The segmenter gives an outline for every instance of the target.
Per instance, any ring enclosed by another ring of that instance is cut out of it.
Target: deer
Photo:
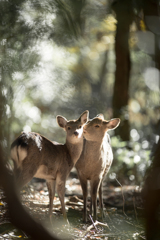
[[[88,115],[89,113],[87,109],[86,111],[82,113],[78,119],[74,120],[68,120],[64,117],[59,115],[56,117],[58,125],[66,132],[66,140],[65,144],[50,141],[50,140],[38,133],[32,132],[22,132],[20,136],[11,144],[11,158],[14,164],[14,172],[16,184],[19,190],[30,181],[34,177],[44,179],[46,180],[46,182],[49,194],[49,216],[51,221],[53,202],[55,194],[55,189],[56,189],[61,203],[61,207],[64,220],[68,221],[66,213],[64,200],[65,192],[65,186],[66,180],[71,170],[76,163],[80,156],[83,148],[83,128],[84,124],[88,121]]]
[[[102,182],[105,176],[108,172],[111,166],[113,159],[113,155],[111,145],[111,141],[109,136],[108,131],[117,128],[120,122],[119,118],[112,119],[108,121],[104,120],[103,114],[99,114],[94,118],[90,120],[84,125],[83,130],[84,139],[83,150],[81,155],[75,166],[76,168],[81,185],[83,194],[84,205],[83,212],[83,221],[87,223],[87,201],[88,191],[87,180],[91,181],[90,182],[90,193],[91,197],[90,212],[91,216],[93,207],[93,212],[94,220],[98,219],[97,218],[97,194],[99,191],[99,196],[100,214],[103,219],[103,209],[102,186]]]

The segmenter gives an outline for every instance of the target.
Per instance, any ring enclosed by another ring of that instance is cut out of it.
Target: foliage
[[[111,183],[115,185],[116,184],[115,180],[115,176],[119,180],[122,185],[138,185],[142,187],[143,181],[145,174],[146,170],[147,170],[151,163],[151,152],[149,147],[149,143],[146,139],[141,143],[138,142],[133,139],[133,141],[128,144],[128,143],[120,141],[120,139],[115,136],[113,137],[112,138],[112,143],[114,154],[114,160],[109,175],[109,179]]]

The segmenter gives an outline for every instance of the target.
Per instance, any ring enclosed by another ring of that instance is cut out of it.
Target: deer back
[[[72,161],[67,148],[66,145],[55,143],[57,144],[55,144],[43,136],[37,133],[32,132],[30,133],[24,133],[24,132],[12,143],[11,148],[11,157],[14,162],[15,168],[18,169],[25,171],[24,167],[25,168],[27,173],[29,167],[30,171],[36,172],[34,174],[35,177],[43,178],[47,179],[48,178],[54,178],[56,177],[56,173],[59,169],[59,168],[63,166],[65,168],[64,171],[73,167]]]

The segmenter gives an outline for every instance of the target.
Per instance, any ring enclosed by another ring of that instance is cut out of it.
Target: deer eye
[[[69,130],[72,128],[68,127],[66,128]]]
[[[96,128],[99,128],[99,125],[95,125]]]
[[[79,128],[83,127],[81,126],[80,124]]]

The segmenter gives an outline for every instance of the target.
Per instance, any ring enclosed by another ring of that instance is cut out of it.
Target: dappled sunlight
[[[155,52],[155,37],[153,33],[149,31],[143,31],[145,32],[138,31],[136,34],[138,39],[137,44],[137,45],[141,51],[143,51],[148,54],[154,54]]]
[[[145,173],[146,167],[145,163],[141,163],[138,168],[143,177],[144,177]]]
[[[2,91],[2,95],[6,97],[8,92],[7,88],[3,87],[1,91]]]
[[[30,2],[28,0],[24,5],[23,3],[23,7],[20,12],[20,20],[26,21],[25,22],[25,24],[31,26],[29,27],[33,27],[35,24],[34,20],[36,16],[36,11],[34,11],[32,7]]]
[[[125,163],[128,165],[130,165],[130,164],[132,161],[133,160],[127,157],[129,156],[124,156],[123,161]]]
[[[137,130],[136,129],[132,129],[130,132],[130,136],[132,137],[133,141],[137,141],[141,138],[140,137]]]
[[[31,127],[27,125],[26,124],[23,128],[23,131],[27,133],[30,132],[31,132]]]
[[[33,122],[38,123],[40,123],[41,119],[41,113],[40,109],[35,106],[32,106],[29,102],[25,102],[21,105],[22,109],[18,108],[15,110],[17,110],[16,113],[16,117],[18,118],[24,116],[24,114],[33,120]]]
[[[97,52],[93,52],[93,51],[88,54],[88,55],[90,59],[95,61],[99,59],[99,54]]]
[[[154,91],[159,92],[160,90],[160,73],[158,69],[156,68],[151,67],[146,69],[145,70],[143,74],[145,82],[148,88],[149,88]]]
[[[9,119],[11,116],[11,110],[9,105],[7,103],[6,106],[6,114]]]
[[[58,67],[66,69],[68,69],[71,65],[76,63],[78,59],[77,60],[77,55],[73,53],[72,54],[66,49],[62,47],[60,47],[53,43],[49,41],[41,41],[36,47],[41,57],[40,65],[41,64],[43,64],[42,68],[44,66],[48,68],[49,67],[55,68],[55,66]],[[62,63],[63,61],[63,65]]]
[[[149,148],[149,142],[147,140],[143,140],[145,141],[142,141],[142,148],[145,149]]]
[[[139,103],[138,102],[138,101],[131,99],[133,100],[130,100],[129,106],[132,112],[137,113],[139,112],[141,108]]]
[[[135,180],[135,176],[134,175],[130,175],[129,178],[131,181]]]
[[[41,11],[36,11],[38,10],[32,2],[33,1],[28,1],[24,2],[20,11],[19,10],[20,15],[19,19],[22,21],[24,21],[26,25],[28,25],[30,27],[36,27],[36,25],[37,19],[41,20],[41,26],[47,27],[45,26],[53,27],[53,25],[52,23],[56,17],[56,15],[53,11],[52,13],[48,11],[47,15],[43,16],[43,12],[42,14]],[[42,3],[38,2],[37,5],[37,6],[46,8],[49,7],[48,3]]]
[[[113,180],[114,179],[116,178],[116,173],[111,173],[110,175],[109,173],[109,178]]]
[[[23,80],[24,78],[24,73],[22,72],[14,72],[12,75],[12,77],[13,81],[18,80]]]
[[[134,163],[136,163],[140,162],[141,159],[139,155],[135,155],[134,158]]]
[[[40,123],[41,121],[41,113],[40,109],[35,106],[34,106],[30,108],[27,114],[27,116],[28,116],[32,119],[34,123]]]

